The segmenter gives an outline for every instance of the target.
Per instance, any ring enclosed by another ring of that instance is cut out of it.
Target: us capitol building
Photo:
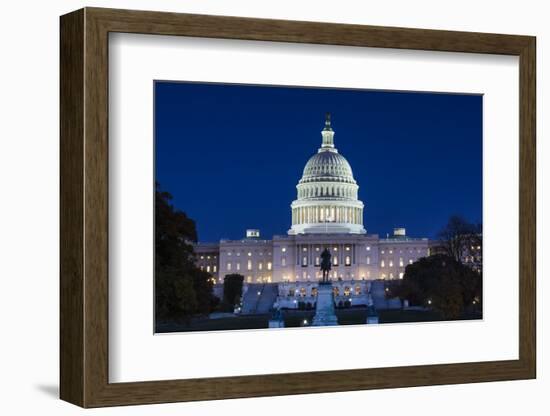
[[[321,277],[320,266],[320,255],[326,247],[330,252],[332,263],[330,277],[335,287],[335,295],[347,296],[360,295],[366,291],[366,282],[378,279],[398,279],[403,277],[405,267],[419,258],[430,255],[431,241],[426,238],[409,238],[404,228],[395,228],[391,236],[383,238],[376,234],[368,234],[363,223],[364,204],[358,197],[359,186],[354,178],[350,164],[334,145],[334,132],[331,126],[330,114],[327,114],[320,148],[307,162],[297,186],[297,197],[291,204],[291,226],[286,235],[276,235],[270,240],[261,239],[259,230],[247,230],[245,238],[238,240],[222,240],[217,243],[198,243],[194,246],[198,266],[212,275],[216,282],[222,283],[225,275],[237,273],[243,275],[247,284],[268,283],[279,283],[279,293],[295,294],[307,297],[315,295],[316,284]]]

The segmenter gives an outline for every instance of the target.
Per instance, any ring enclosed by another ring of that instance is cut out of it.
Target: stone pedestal
[[[379,319],[378,314],[374,306],[372,304],[368,306],[367,311],[367,315],[366,324],[377,324],[379,323]]]
[[[335,312],[332,283],[319,283],[318,288],[315,314],[313,319],[312,326],[331,326],[338,325],[337,316],[336,318]]]
[[[275,309],[268,323],[268,327],[271,328],[283,328],[285,327],[284,320],[282,313],[277,302],[275,302],[274,307]]]
[[[271,319],[270,321],[269,319],[268,326],[270,328],[283,328],[285,327],[284,320],[278,319]]]

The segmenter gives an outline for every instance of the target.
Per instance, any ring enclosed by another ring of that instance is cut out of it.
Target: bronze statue
[[[321,262],[320,267],[323,274],[322,277],[321,283],[328,283],[329,281],[329,273],[331,269],[331,255],[328,249],[326,247],[321,254],[320,256],[321,258]]]

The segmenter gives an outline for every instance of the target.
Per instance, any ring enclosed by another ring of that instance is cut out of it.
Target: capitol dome
[[[317,153],[310,158],[306,164],[301,178],[297,186],[297,199],[291,203],[292,215],[292,226],[288,233],[293,234],[322,233],[349,233],[362,234],[366,232],[363,226],[363,204],[358,198],[358,186],[354,178],[350,164],[338,151],[334,145],[334,132],[331,126],[330,114],[327,113],[325,126],[321,133],[322,137],[322,144]]]
[[[313,182],[330,181],[351,183],[355,183],[351,167],[345,158],[334,149],[333,151],[320,151],[309,159],[304,169],[300,183]]]

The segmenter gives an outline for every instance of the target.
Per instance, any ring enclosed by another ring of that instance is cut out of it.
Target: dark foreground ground
[[[192,319],[189,323],[167,322],[158,323],[156,327],[156,333],[200,331],[209,331],[245,329],[263,329],[268,327],[269,313],[259,315],[248,315],[210,319],[206,317]],[[379,323],[383,324],[390,323],[421,322],[442,321],[441,315],[433,311],[411,310],[379,310]],[[364,307],[344,309],[337,309],[336,314],[340,325],[365,324],[367,311]],[[285,310],[283,314],[286,327],[295,327],[308,326],[312,320],[315,311],[307,311]],[[470,320],[482,318],[481,314],[468,314],[460,318]]]

